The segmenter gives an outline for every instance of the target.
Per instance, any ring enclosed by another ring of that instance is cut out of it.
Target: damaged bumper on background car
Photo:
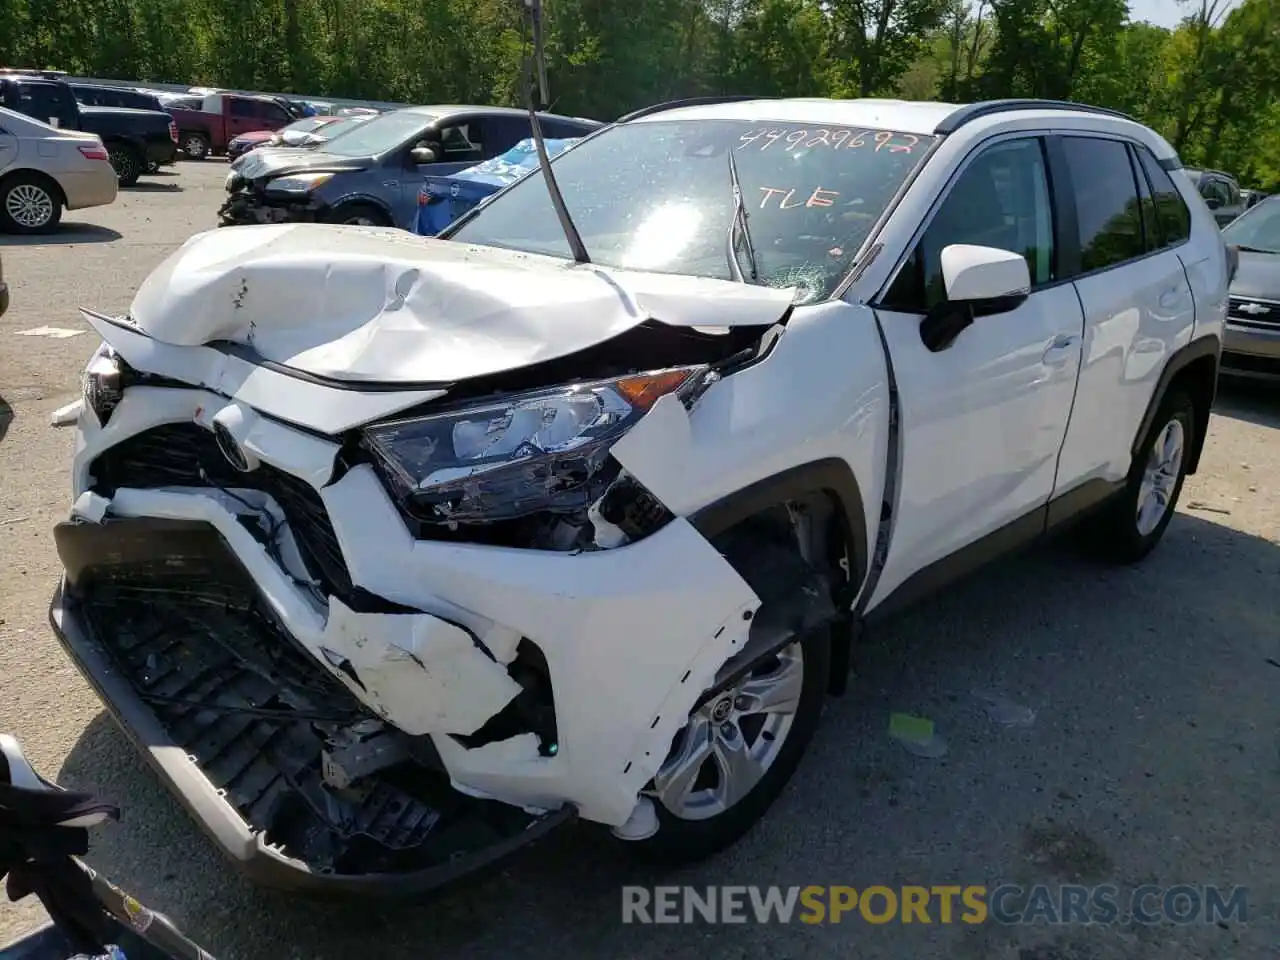
[[[246,191],[230,195],[218,210],[219,226],[242,225],[256,225],[286,223],[316,222],[321,209],[319,205],[305,198],[270,200]]]
[[[562,263],[373,231],[343,234],[344,257],[315,252],[315,228],[262,228],[230,245],[219,230],[194,238],[150,277],[124,319],[85,314],[106,342],[89,366],[79,413],[72,516],[54,533],[65,573],[50,614],[62,643],[152,765],[219,845],[261,882],[276,886],[419,892],[491,863],[576,815],[621,830],[645,805],[642,795],[703,692],[758,651],[831,614],[830,605],[773,609],[770,597],[818,596],[794,588],[808,570],[752,562],[767,578],[744,576],[731,548],[711,541],[690,521],[702,495],[690,411],[731,369],[760,361],[790,312],[790,292],[705,281],[564,270]],[[464,462],[468,449],[492,453],[481,468]],[[518,430],[535,430],[541,456]]]

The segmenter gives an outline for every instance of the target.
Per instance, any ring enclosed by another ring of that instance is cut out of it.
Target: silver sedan
[[[0,232],[37,233],[54,229],[61,219],[63,211],[108,204],[116,199],[118,181],[103,144],[97,135],[56,128],[0,106]]]

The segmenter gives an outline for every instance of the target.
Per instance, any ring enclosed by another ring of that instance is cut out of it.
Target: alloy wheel
[[[1156,438],[1149,455],[1142,477],[1137,498],[1135,519],[1138,533],[1145,537],[1154,531],[1172,507],[1173,494],[1180,475],[1185,452],[1185,431],[1180,420],[1174,418],[1167,423]]]
[[[9,217],[20,226],[27,229],[38,229],[44,227],[53,219],[55,211],[55,201],[48,191],[40,186],[30,183],[21,183],[9,190],[5,198],[5,210]]]
[[[719,692],[694,711],[666,761],[654,777],[653,795],[672,815],[684,820],[704,820],[720,815],[738,803],[759,784],[778,757],[791,730],[801,698],[805,668],[802,645],[797,641],[763,662],[734,685]]]

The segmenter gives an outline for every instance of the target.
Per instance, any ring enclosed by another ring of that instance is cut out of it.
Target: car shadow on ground
[[[1220,377],[1218,384],[1214,413],[1261,426],[1280,429],[1280,380],[1274,383],[1260,380],[1234,377]]]
[[[1244,864],[1270,871],[1253,850],[1274,828],[1276,730],[1280,728],[1280,670],[1274,661],[1280,616],[1267,585],[1280,576],[1280,545],[1195,516],[1179,514],[1159,549],[1140,567],[1112,568],[1082,560],[1067,544],[1048,545],[997,566],[876,627],[860,644],[849,693],[828,702],[825,720],[794,781],[760,825],[733,849],[705,864],[664,872],[639,864],[597,827],[576,824],[530,849],[493,875],[433,900],[324,903],[252,888],[214,851],[104,713],[87,727],[57,776],[64,786],[90,790],[124,805],[123,821],[97,830],[88,862],[174,920],[216,956],[350,958],[377,957],[583,957],[742,958],[945,956],[959,960],[993,957],[1166,958],[1175,942],[1192,957],[1261,955],[1269,933],[1257,925],[1143,928],[914,924],[656,926],[621,923],[621,886],[629,884],[842,884],[1117,883],[1128,889],[1143,883],[1266,883],[1266,876],[1235,876]],[[886,735],[892,711],[931,718],[949,748],[939,760],[913,756]],[[1000,725],[990,705],[1000,699],[1033,711],[1021,726]]]
[[[0,395],[0,442],[3,442],[7,434],[9,427],[15,418],[15,414],[11,405]]]
[[[106,243],[123,238],[122,234],[113,229],[95,224],[63,221],[56,230],[48,233],[23,235],[0,233],[0,246],[34,246],[54,244],[75,244]]]

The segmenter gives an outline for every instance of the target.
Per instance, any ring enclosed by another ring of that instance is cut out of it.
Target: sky
[[[1146,20],[1159,26],[1172,27],[1177,25],[1181,18],[1198,8],[1198,4],[1183,5],[1173,0],[1130,0],[1130,18],[1135,21]],[[1233,8],[1238,5],[1239,0],[1228,0],[1226,8]]]

